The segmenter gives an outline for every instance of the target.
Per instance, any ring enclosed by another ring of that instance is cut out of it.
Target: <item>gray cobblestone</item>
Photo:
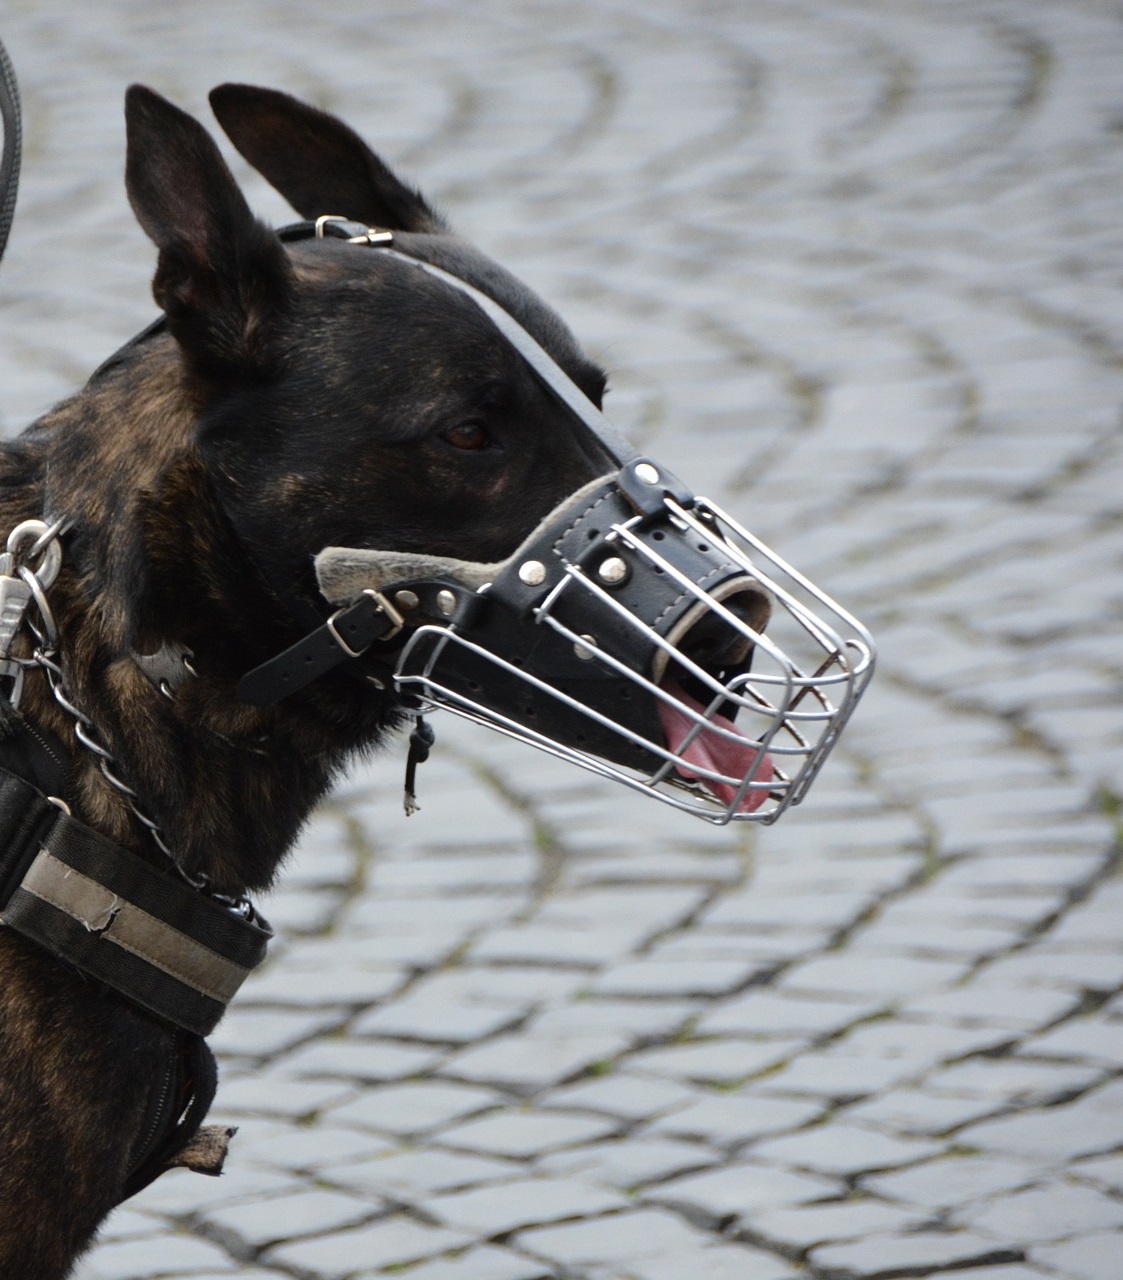
[[[456,225],[544,292],[613,374],[607,410],[642,446],[727,506],[874,627],[881,673],[805,803],[769,829],[707,829],[469,726],[441,724],[414,819],[401,815],[401,752],[356,767],[312,820],[267,910],[281,937],[213,1039],[224,1063],[215,1117],[241,1126],[222,1180],[169,1172],[111,1220],[75,1280],[341,1280],[683,1280],[861,1280],[947,1268],[976,1280],[1119,1280],[1123,1178],[1118,1072],[1123,1014],[1119,860],[1123,733],[1118,625],[1123,596],[1121,395],[1119,22],[1100,0],[936,0],[694,6],[683,0],[464,5],[341,0],[309,16],[290,0],[199,0],[188,6],[10,5],[2,26],[26,95],[25,183],[3,274],[0,428],[15,431],[150,318],[151,256],[120,189],[120,92],[140,78],[203,114],[206,88],[224,78],[275,84],[342,112],[443,205]],[[549,1187],[574,1187],[573,1218],[488,1238]],[[276,222],[289,220],[281,201],[240,165],[251,203]],[[428,1205],[467,1215],[445,1228]]]

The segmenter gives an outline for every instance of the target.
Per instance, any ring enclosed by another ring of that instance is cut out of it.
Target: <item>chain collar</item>
[[[52,521],[26,520],[12,531],[0,560],[0,678],[11,681],[7,696],[13,708],[18,709],[27,669],[44,671],[54,699],[73,721],[75,736],[83,748],[95,757],[104,780],[125,799],[134,817],[141,823],[175,874],[187,885],[248,920],[255,918],[255,910],[247,895],[232,896],[219,893],[205,874],[188,873],[165,838],[159,824],[142,809],[139,795],[120,775],[120,765],[102,741],[94,722],[78,705],[68,689],[60,657],[60,633],[46,594],[61,568],[63,557],[62,537],[71,525],[65,517]],[[33,639],[31,657],[12,655],[12,642],[25,626]]]

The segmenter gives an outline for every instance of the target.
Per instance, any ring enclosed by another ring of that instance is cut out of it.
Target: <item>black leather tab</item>
[[[30,783],[0,767],[0,911],[16,889],[53,825],[64,816],[61,808],[52,804]]]
[[[344,661],[362,655],[374,641],[384,638],[394,631],[399,624],[387,614],[374,596],[364,595],[353,605],[337,613],[333,618],[275,657],[253,669],[242,678],[236,691],[240,701],[259,707],[271,706],[303,688]]]

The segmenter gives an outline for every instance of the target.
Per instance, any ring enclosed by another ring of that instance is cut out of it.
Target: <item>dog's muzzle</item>
[[[492,565],[401,553],[328,547],[316,559],[324,597],[340,605],[375,590],[401,613],[408,636],[395,663],[394,685],[427,708],[444,708],[717,823],[740,819],[770,822],[801,799],[832,747],[873,672],[873,643],[863,626],[712,503],[695,496],[660,466],[640,457],[561,502],[508,560]]]
[[[717,823],[739,819],[770,822],[803,798],[874,672],[874,642],[860,623],[711,502],[696,496],[660,465],[640,456],[529,333],[490,296],[440,266],[397,250],[390,233],[332,216],[282,232],[286,239],[331,235],[379,251],[469,297],[619,470],[589,484],[560,503],[506,561],[486,564],[391,551],[326,547],[315,559],[321,593],[340,610],[305,639],[242,678],[239,698],[267,706],[348,658],[371,664],[414,709],[444,708]]]

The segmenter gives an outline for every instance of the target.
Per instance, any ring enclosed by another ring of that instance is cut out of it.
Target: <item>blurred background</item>
[[[1101,0],[488,0],[484,3],[225,0],[159,7],[130,0],[5,0],[0,27],[25,95],[24,183],[0,282],[0,430],[15,435],[151,318],[152,253],[124,198],[122,91],[142,80],[210,123],[206,91],[226,79],[277,86],[343,116],[466,235],[543,293],[611,374],[608,414],[655,456],[730,510],[872,627],[883,653],[877,680],[805,804],[772,828],[714,829],[479,730],[437,720],[438,750],[420,774],[421,813],[406,823],[399,805],[404,747],[360,768],[312,821],[282,888],[262,905],[281,935],[270,966],[248,984],[214,1039],[225,1065],[216,1114],[242,1126],[222,1181],[173,1172],[112,1218],[81,1279],[412,1275],[417,1280],[743,1280],[930,1275],[950,1268],[979,1280],[1117,1280],[1123,1248],[1123,945],[1118,928],[1123,669],[1122,282],[1123,14]],[[280,223],[290,212],[226,147],[254,209]]]

